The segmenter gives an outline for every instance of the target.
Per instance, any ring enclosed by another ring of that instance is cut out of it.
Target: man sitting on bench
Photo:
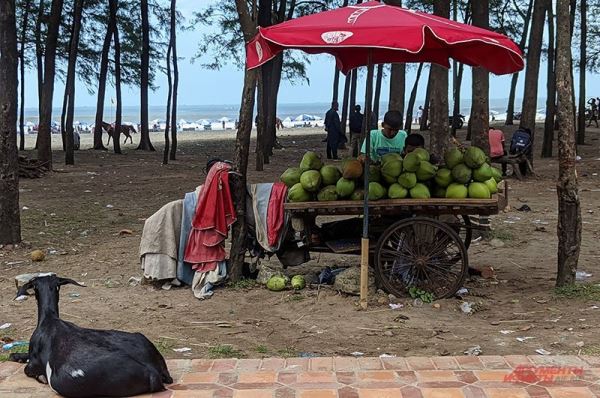
[[[489,131],[489,135],[490,155],[491,160],[502,160],[500,159],[508,154],[504,146],[505,141],[505,137],[503,131],[490,127]],[[507,168],[507,163],[502,161],[502,172],[503,176],[506,176]]]

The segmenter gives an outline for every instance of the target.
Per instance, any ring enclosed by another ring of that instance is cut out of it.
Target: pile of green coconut
[[[457,148],[451,148],[445,153],[443,166],[435,166],[430,161],[430,154],[425,149],[419,148],[403,157],[396,153],[390,153],[383,156],[380,163],[369,165],[369,186],[364,188],[363,165],[359,160],[350,158],[342,160],[341,169],[333,165],[324,165],[319,155],[310,151],[305,153],[298,167],[288,168],[279,179],[288,186],[288,202],[351,200],[363,200],[366,192],[370,200],[415,198],[413,199],[444,198],[462,199],[466,198],[481,199],[488,199],[498,191],[497,184],[502,180],[502,174],[497,168],[491,167],[485,154],[480,148],[472,146],[463,151]]]

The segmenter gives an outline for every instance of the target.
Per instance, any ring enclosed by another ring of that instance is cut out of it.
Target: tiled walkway
[[[490,356],[472,357],[459,357],[355,358],[269,358],[265,359],[175,360],[167,361],[176,384],[169,386],[169,390],[152,396],[164,398],[204,397],[263,398],[451,398],[459,397],[487,398],[577,398],[600,397],[600,357],[554,356]],[[48,387],[24,376],[21,365],[10,363],[0,363],[0,397],[23,398],[54,397]]]

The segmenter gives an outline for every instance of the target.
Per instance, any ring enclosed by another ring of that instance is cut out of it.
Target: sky
[[[202,38],[202,32],[211,28],[199,27],[195,31],[178,32],[178,47],[180,80],[178,100],[180,105],[239,105],[243,82],[243,71],[231,65],[224,65],[218,72],[201,68],[201,60],[193,63],[192,59]],[[331,56],[325,55],[311,56],[311,63],[307,69],[310,85],[303,83],[290,84],[287,80],[282,82],[279,97],[279,103],[324,103],[331,100],[335,60]],[[501,99],[508,98],[511,75],[501,76],[490,75],[490,99]],[[167,89],[166,76],[160,75],[156,82],[157,90],[149,93],[149,102],[151,106],[166,105]],[[214,0],[178,0],[178,8],[189,21],[194,12],[201,9]],[[25,85],[26,91],[25,107],[33,107],[37,102],[37,91],[35,71],[27,72]],[[96,106],[96,95],[90,94],[83,83],[77,81],[76,106]],[[135,87],[123,87],[123,106],[139,106],[139,89]],[[600,96],[600,80],[597,75],[587,73],[587,91],[589,95]],[[462,99],[469,99],[471,95],[471,77],[470,68],[466,67],[462,87]],[[540,68],[539,89],[539,97],[545,97],[546,75],[546,65],[543,61]],[[416,65],[408,70],[406,79],[407,83],[406,95],[407,99],[416,75]],[[64,85],[58,81],[55,88],[54,105],[61,106]],[[426,82],[424,73],[421,81],[418,98],[421,102],[424,97]],[[382,102],[389,97],[389,85],[384,82],[382,92]],[[521,97],[523,90],[524,72],[519,79],[517,97]],[[114,94],[114,89],[110,87],[107,90],[107,105]],[[358,98],[364,98],[364,83],[359,86]],[[343,77],[340,83],[340,92],[343,92]],[[575,89],[578,93],[577,72]],[[538,104],[538,108],[543,108],[545,104]],[[520,103],[515,106],[520,109]],[[237,56],[243,57],[244,53]]]

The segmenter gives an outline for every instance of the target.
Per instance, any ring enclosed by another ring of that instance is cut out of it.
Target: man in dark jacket
[[[358,157],[359,142],[362,130],[363,120],[363,114],[359,111],[361,111],[361,106],[357,104],[351,112],[349,119],[350,134],[352,157]]]
[[[327,159],[338,159],[337,151],[339,145],[342,141],[342,132],[341,123],[339,115],[337,111],[339,106],[337,101],[333,101],[331,109],[326,113],[325,119],[324,123],[327,134]]]

